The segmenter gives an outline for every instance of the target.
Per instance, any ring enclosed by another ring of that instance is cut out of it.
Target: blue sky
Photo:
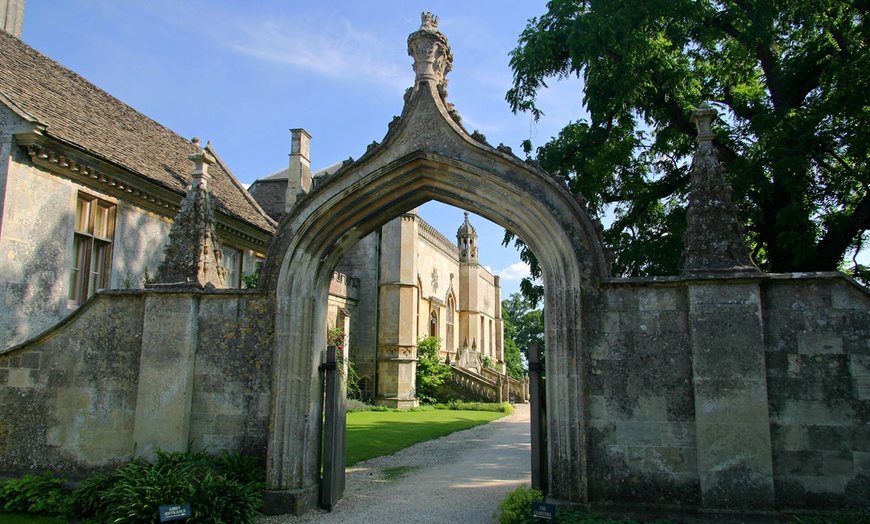
[[[406,47],[407,35],[419,28],[421,11],[434,11],[454,53],[454,67],[449,76],[449,101],[454,103],[468,129],[481,131],[494,146],[502,142],[521,154],[520,142],[530,138],[535,146],[542,145],[569,121],[583,117],[579,80],[553,82],[540,99],[546,117],[534,124],[528,114],[513,115],[504,99],[512,80],[508,56],[529,18],[546,13],[545,0],[499,1],[355,1],[303,2],[270,0],[251,2],[210,1],[28,0],[25,11],[23,41],[140,111],[183,136],[207,139],[238,178],[246,184],[287,166],[291,128],[303,127],[312,135],[311,162],[314,170],[349,157],[360,158],[369,143],[382,140],[391,118],[401,113],[404,90],[413,84],[414,77]],[[516,251],[500,247],[503,229],[478,217],[471,217],[480,237],[481,262],[502,277],[504,298],[515,291],[524,272]],[[420,210],[422,216],[452,240],[462,220],[462,210],[429,203]]]

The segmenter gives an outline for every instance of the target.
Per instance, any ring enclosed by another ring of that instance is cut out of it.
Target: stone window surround
[[[67,273],[69,277],[67,295],[69,308],[77,308],[83,303],[96,291],[107,287],[110,280],[112,264],[115,227],[115,222],[117,214],[117,203],[93,195],[83,191],[77,191],[73,211],[74,219],[72,225],[72,251],[69,258]],[[103,259],[100,275],[101,282],[94,285],[90,282],[91,276],[91,262],[95,245],[98,241],[105,249],[101,254]],[[101,236],[94,231],[97,208],[107,209],[107,217],[106,234]],[[79,208],[79,202],[88,202],[88,215],[84,229],[78,228],[80,219]],[[76,256],[77,250],[75,245],[81,245],[82,254],[77,265]],[[77,278],[72,275],[76,270],[79,265],[80,276]]]

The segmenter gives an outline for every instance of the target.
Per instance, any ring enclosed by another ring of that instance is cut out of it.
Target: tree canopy
[[[531,344],[537,344],[542,355],[544,351],[544,318],[543,311],[535,308],[534,304],[525,298],[519,293],[512,293],[508,298],[502,301],[502,314],[504,325],[504,338],[505,358],[509,375],[518,379],[526,370],[522,362],[521,354],[527,358],[527,351]]]
[[[721,111],[713,145],[726,171],[755,262],[765,270],[775,272],[851,269],[859,278],[866,269],[849,260],[862,248],[870,222],[870,150],[870,33],[867,0],[551,0],[546,14],[530,20],[510,58],[515,81],[506,98],[515,112],[528,111],[540,118],[537,97],[550,80],[576,74],[584,83],[583,102],[590,118],[573,122],[537,151],[537,161],[550,173],[565,178],[571,191],[585,196],[590,213],[603,219],[607,212],[613,220],[604,231],[604,244],[614,253],[612,272],[618,276],[677,274],[682,251],[690,169],[696,131],[689,118],[702,101],[709,101]]]

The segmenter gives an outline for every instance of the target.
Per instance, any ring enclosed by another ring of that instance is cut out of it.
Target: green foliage
[[[347,406],[347,412],[363,412],[367,411],[382,412],[422,412],[436,410],[473,411],[494,412],[503,413],[509,415],[515,412],[514,406],[507,402],[502,403],[470,402],[455,400],[451,400],[447,403],[440,403],[423,405],[418,407],[407,409],[397,409],[379,405],[368,404],[360,401],[349,400]]]
[[[346,394],[349,399],[362,399],[362,394],[359,385],[359,379],[352,362],[348,360],[346,367],[345,364],[345,358],[343,351],[337,351],[336,355],[338,367],[341,371],[346,388]],[[345,344],[346,334],[342,328],[336,327],[328,329],[327,338],[327,345],[342,348]],[[347,370],[347,376],[344,376],[345,367]]]
[[[258,288],[259,280],[259,273],[255,271],[251,273],[242,273],[241,278],[242,287],[245,289],[254,289]]]
[[[823,516],[793,516],[790,522],[802,524],[866,524],[870,523],[870,510],[864,510],[855,512],[845,512],[833,515]]]
[[[502,312],[504,323],[504,337],[505,359],[510,377],[519,379],[527,370],[523,364],[521,355],[528,359],[527,349],[534,344],[538,344],[540,355],[540,363],[544,362],[543,358],[545,346],[544,323],[544,310],[535,309],[535,305],[519,293],[512,293],[508,298],[502,301]]]
[[[0,484],[0,512],[12,512],[49,515],[65,515],[70,502],[70,491],[64,487],[64,481],[48,473],[39,476],[27,475],[19,479],[11,479]]]
[[[488,356],[484,356],[482,359],[482,363],[483,367],[488,369],[495,370],[497,369],[495,361],[493,361],[493,359]]]
[[[148,285],[152,283],[154,278],[150,275],[147,266],[146,268],[145,266],[144,271],[142,278],[142,283],[143,287]]]
[[[423,337],[418,340],[416,374],[416,396],[422,403],[431,404],[437,402],[437,391],[451,373],[449,366],[439,362],[440,338],[436,337]]]
[[[435,409],[459,410],[474,411],[488,411],[504,413],[508,415],[513,414],[515,410],[514,406],[507,402],[499,403],[475,402],[471,402],[452,400],[446,404],[435,404]]]
[[[4,513],[2,516],[2,524],[67,524],[69,520],[54,517],[42,516],[37,516],[28,514],[14,513]]]
[[[851,266],[857,278],[867,275],[849,256],[860,248],[870,226],[870,79],[870,53],[865,52],[870,30],[862,3],[833,0],[774,2],[729,2],[677,0],[673,2],[552,0],[545,15],[530,20],[510,58],[515,82],[506,97],[514,111],[527,111],[540,118],[537,98],[552,77],[581,76],[587,119],[574,121],[536,152],[541,167],[567,181],[571,192],[585,196],[590,214],[614,219],[603,233],[604,244],[614,252],[613,272],[619,276],[678,274],[687,203],[687,194],[696,129],[689,118],[702,101],[710,101],[721,113],[713,145],[724,166],[755,261],[768,271],[834,270]],[[533,301],[542,290],[530,280],[522,290]],[[519,242],[524,259],[532,261],[532,274],[541,275],[534,256]]]
[[[254,458],[226,452],[216,456],[202,451],[197,453],[177,453],[159,452],[155,463],[138,460],[123,466],[110,475],[97,475],[85,481],[73,496],[72,507],[77,516],[112,522],[147,523],[155,522],[159,505],[189,502],[194,515],[185,522],[216,523],[253,523],[262,505],[265,473]]]
[[[542,521],[532,517],[531,507],[533,502],[544,502],[545,498],[542,492],[523,484],[514,491],[508,492],[493,516],[501,524],[534,524]],[[582,509],[574,507],[558,506],[556,510],[556,519],[552,522],[557,522],[561,524],[638,524],[633,520],[628,518],[616,520],[599,516]],[[653,524],[663,524],[671,521],[661,520],[647,521]]]
[[[545,500],[542,492],[523,484],[513,491],[508,493],[498,507],[493,516],[497,520],[499,524],[517,524],[532,523],[536,521],[532,517],[531,506],[532,502],[542,502]]]

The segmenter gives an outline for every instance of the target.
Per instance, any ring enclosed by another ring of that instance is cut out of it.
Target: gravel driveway
[[[516,405],[516,414],[472,429],[458,432],[439,439],[419,444],[393,454],[362,462],[347,470],[347,486],[344,496],[332,513],[319,510],[300,516],[263,517],[258,521],[262,524],[293,523],[383,523],[387,524],[436,523],[495,523],[492,515],[506,493],[523,483],[530,484],[530,426],[528,405]],[[397,477],[384,476],[384,469],[400,473]]]

